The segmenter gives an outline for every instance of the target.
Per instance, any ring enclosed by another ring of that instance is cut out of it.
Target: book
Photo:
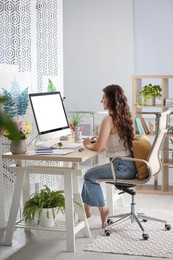
[[[145,132],[140,119],[141,118],[137,117],[135,119],[137,127],[138,130],[140,135],[142,135],[144,132],[145,134]]]
[[[52,148],[48,148],[44,147],[46,148],[36,148],[35,150],[36,154],[48,154],[53,153],[53,149]]]
[[[149,134],[150,132],[150,131],[143,117],[140,117],[141,122],[144,130],[145,132],[145,134]]]
[[[173,98],[166,98],[165,101],[165,106],[173,106]]]

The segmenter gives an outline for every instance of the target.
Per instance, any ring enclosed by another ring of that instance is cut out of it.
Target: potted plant
[[[55,225],[56,215],[59,211],[60,212],[64,213],[65,209],[65,203],[64,192],[63,190],[51,191],[49,187],[45,185],[45,188],[41,189],[40,192],[37,193],[31,196],[29,200],[25,202],[23,211],[23,215],[26,222],[30,222],[34,221],[37,216],[37,224],[41,224],[43,226],[47,226],[49,227]],[[45,218],[43,215],[44,210],[46,213],[46,220],[50,220],[49,223],[45,223]]]
[[[3,128],[2,131],[2,135],[10,140],[11,140],[10,149],[10,151],[14,154],[22,153],[26,153],[27,149],[26,139],[27,139],[32,129],[32,126],[28,123],[22,120],[14,120],[14,124],[15,124],[19,132],[20,144],[18,145],[16,145],[16,140],[14,138],[13,133],[9,132],[10,131],[6,128]]]
[[[19,144],[20,140],[20,134],[19,130],[17,126],[10,116],[4,112],[1,108],[1,105],[0,107],[0,133],[3,134],[3,129],[6,129],[10,135],[13,140],[15,140],[16,144]],[[6,98],[2,97],[0,97],[0,105],[6,101]]]
[[[72,140],[77,141],[81,141],[82,134],[82,130],[80,126],[79,128],[80,123],[83,121],[84,114],[76,112],[77,113],[71,113],[73,114],[69,116],[70,125],[71,129],[71,136]]]
[[[161,91],[162,93],[162,89],[160,85],[156,85],[148,84],[149,85],[145,85],[139,93],[138,96],[142,97],[138,99],[138,104],[139,106],[144,105],[155,105],[156,98],[160,98],[162,96]]]
[[[84,114],[76,112],[74,113],[72,113],[69,117],[70,125],[74,127],[75,130],[78,126],[79,128],[79,124],[83,121]]]

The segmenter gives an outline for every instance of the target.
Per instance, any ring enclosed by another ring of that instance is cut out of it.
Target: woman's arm
[[[91,143],[90,139],[89,138],[85,138],[83,142],[84,146],[88,149],[100,152],[101,151],[103,151],[107,142],[109,136],[113,127],[113,124],[111,116],[108,115],[103,119],[100,127],[99,134],[95,143]]]

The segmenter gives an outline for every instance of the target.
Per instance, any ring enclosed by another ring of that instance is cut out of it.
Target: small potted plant
[[[10,140],[11,140],[10,149],[10,151],[14,154],[22,153],[26,153],[27,149],[26,139],[27,139],[32,129],[32,126],[28,123],[22,120],[15,120],[13,119],[14,124],[18,130],[19,131],[19,135],[20,141],[19,145],[16,145],[16,141],[14,137],[12,132],[7,129],[6,127],[2,129],[2,135]]]
[[[71,131],[71,134],[72,140],[77,141],[81,141],[82,131],[81,127],[79,126],[80,124],[83,120],[84,114],[76,112],[69,116],[70,125],[72,133]]]
[[[62,190],[51,191],[49,187],[45,186],[46,187],[42,189],[37,193],[31,196],[29,200],[25,202],[24,206],[23,215],[26,223],[27,222],[33,222],[36,218],[37,216],[37,224],[42,224],[40,225],[50,227],[54,225],[55,225],[56,215],[59,212],[64,213],[65,209],[65,202],[64,191]],[[45,216],[44,213],[42,213],[45,212]]]
[[[84,114],[76,112],[77,113],[72,113],[69,117],[69,119],[71,126],[75,127],[73,128],[75,129],[80,126],[79,125],[83,120]]]
[[[156,98],[160,98],[162,96],[161,91],[162,93],[162,89],[160,85],[156,85],[148,84],[149,85],[145,85],[139,93],[138,96],[140,96],[139,100],[138,98],[138,104],[137,104],[138,106],[147,105],[155,105],[156,101]]]

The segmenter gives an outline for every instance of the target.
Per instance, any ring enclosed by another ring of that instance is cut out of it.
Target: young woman
[[[87,138],[83,141],[84,146],[88,149],[96,151],[106,151],[106,156],[111,159],[116,156],[132,156],[132,141],[134,138],[133,124],[129,107],[127,103],[127,99],[122,88],[117,85],[109,85],[103,89],[103,96],[101,102],[103,104],[103,108],[108,111],[108,115],[104,117],[101,124],[98,136],[95,143],[91,143],[91,139]],[[105,207],[105,202],[103,194],[101,187],[99,183],[97,183],[97,179],[101,179],[112,178],[112,173],[109,163],[88,170],[84,176],[84,182],[82,192],[82,197],[84,204],[86,215],[88,219],[91,215],[90,207],[93,206],[98,207],[100,214],[102,225],[103,229],[106,225],[107,218],[109,214],[109,208]],[[126,179],[135,178],[136,172],[136,168],[134,162],[130,161],[125,161],[118,159],[114,159],[113,164],[115,169],[116,177],[119,178]]]

